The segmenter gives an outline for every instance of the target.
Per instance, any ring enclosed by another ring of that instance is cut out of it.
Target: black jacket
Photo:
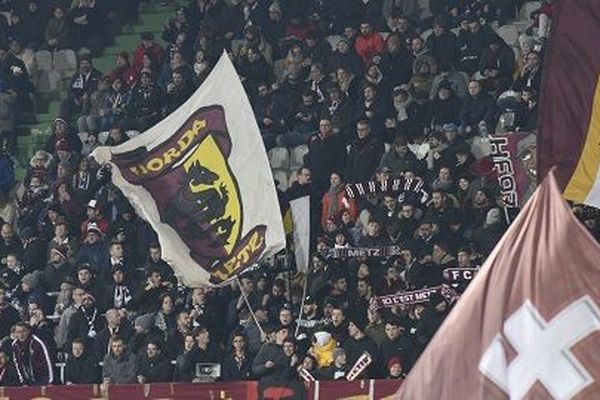
[[[346,165],[347,153],[344,141],[342,137],[335,134],[326,139],[322,139],[317,135],[310,138],[309,145],[309,151],[304,158],[304,166],[310,169],[312,178],[313,188],[315,192],[321,194],[325,192],[329,186],[329,178],[331,173],[335,171],[342,172]]]
[[[261,384],[273,384],[284,383],[290,380],[292,375],[291,374],[290,360],[284,353],[282,347],[274,343],[266,343],[261,348],[254,360],[252,366],[252,371],[255,377],[260,379]],[[271,368],[267,368],[265,364],[267,361],[272,361],[275,365]]]
[[[145,379],[145,383],[162,382],[168,382],[172,380],[173,370],[169,359],[162,354],[160,354],[150,359],[145,355],[140,358],[138,375],[142,375]]]
[[[347,182],[362,182],[370,180],[379,164],[385,149],[383,144],[374,135],[372,131],[370,135],[363,139],[357,139],[351,146],[348,159],[345,178]]]
[[[97,361],[94,356],[84,353],[81,357],[77,358],[70,356],[66,363],[64,379],[64,383],[83,384],[100,383],[100,369]]]
[[[248,380],[252,379],[252,363],[254,359],[254,355],[246,352],[245,356],[239,365],[233,353],[228,354],[223,361],[221,366],[222,370],[222,377],[224,381],[239,381]]]

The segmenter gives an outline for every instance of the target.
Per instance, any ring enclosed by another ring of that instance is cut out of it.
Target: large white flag
[[[177,110],[149,130],[119,146],[98,148],[92,155],[99,163],[110,163],[112,167],[112,179],[136,209],[137,213],[149,222],[158,234],[164,258],[187,286],[222,283],[235,276],[255,262],[284,248],[285,238],[274,182],[258,127],[249,102],[236,72],[225,52],[211,73],[195,94]]]

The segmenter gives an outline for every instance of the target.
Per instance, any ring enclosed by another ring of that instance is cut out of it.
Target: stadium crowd
[[[117,55],[112,71],[97,71],[92,61],[108,43],[116,25],[135,23],[139,1],[80,0],[61,2],[0,0],[0,95],[0,127],[6,143],[0,161],[0,339],[0,386],[108,382],[114,383],[186,381],[197,379],[196,364],[220,364],[222,381],[258,379],[269,384],[300,380],[302,368],[318,379],[342,379],[366,350],[373,360],[360,377],[404,378],[456,300],[436,293],[425,303],[374,308],[373,297],[441,285],[444,267],[479,267],[518,212],[504,205],[489,159],[475,159],[472,145],[497,129],[535,131],[542,62],[552,4],[547,2],[531,16],[531,26],[519,38],[516,53],[493,29],[511,22],[524,2],[516,0],[429,0],[430,17],[422,18],[418,0],[241,0],[238,5],[220,0],[193,0],[164,25],[165,48],[158,44],[152,33],[141,33],[139,47]],[[88,156],[100,143],[98,133],[108,131],[107,146],[126,142],[130,131],[143,131],[179,107],[203,81],[224,49],[231,55],[249,97],[267,149],[308,145],[308,151],[291,187],[279,192],[282,212],[291,200],[310,194],[313,253],[308,274],[294,274],[288,262],[266,264],[241,276],[239,282],[222,288],[185,288],[162,259],[156,235],[110,181],[110,172]],[[23,182],[15,182],[12,158],[15,120],[31,111],[35,88],[31,79],[35,50],[67,48],[79,53],[78,66],[46,146],[33,156]],[[382,192],[351,199],[345,189],[347,183],[419,177],[425,184],[418,192]],[[331,249],[384,247],[399,246],[399,254],[388,257],[333,257]],[[598,235],[594,217],[584,217],[587,227]]]

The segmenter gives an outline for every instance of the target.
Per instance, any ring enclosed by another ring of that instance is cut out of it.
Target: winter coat
[[[48,348],[38,336],[32,334],[24,341],[14,340],[12,344],[13,360],[16,369],[20,384],[25,385],[47,385],[54,381],[53,367]]]
[[[138,369],[136,356],[127,351],[117,358],[112,351],[104,357],[103,370],[102,374],[104,379],[108,379],[110,383],[134,383],[137,381]]]
[[[248,380],[252,379],[252,362],[254,358],[254,355],[246,353],[243,359],[239,365],[233,353],[232,353],[227,355],[223,361],[222,366],[222,376],[224,381],[239,381]]]
[[[162,354],[159,354],[152,358],[148,358],[146,354],[140,359],[138,375],[144,376],[146,383],[163,382],[168,382],[172,380],[173,373],[170,360]]]
[[[100,369],[97,361],[93,355],[84,353],[81,357],[77,358],[73,357],[74,356],[69,357],[66,363],[64,379],[64,383],[81,384],[85,384],[100,383]]]
[[[330,174],[335,171],[341,172],[345,167],[347,158],[346,148],[342,137],[335,134],[323,140],[319,135],[312,136],[309,142],[309,151],[304,157],[304,166],[310,169],[315,192],[320,193],[325,192],[329,185]]]
[[[486,121],[488,126],[492,126],[494,121],[497,108],[496,104],[492,96],[486,92],[481,92],[478,96],[469,96],[464,99],[461,107],[460,116],[461,125],[464,127],[469,126],[476,129],[480,121]]]
[[[374,32],[368,36],[363,36],[361,35],[356,39],[355,46],[356,53],[360,56],[364,64],[368,64],[373,56],[379,54],[383,53],[385,45],[384,41],[381,35],[376,32]]]
[[[252,373],[260,379],[261,384],[274,384],[286,382],[290,379],[291,373],[290,360],[284,353],[282,347],[274,343],[265,343],[261,348],[254,360],[252,366]],[[265,365],[267,361],[272,361],[275,365],[271,368],[267,368]]]
[[[357,139],[352,145],[349,153],[345,177],[347,182],[361,182],[370,180],[380,162],[381,158],[384,153],[384,145],[376,138],[372,134],[363,139]]]
[[[382,156],[379,166],[381,168],[386,167],[390,169],[390,175],[393,177],[398,177],[402,175],[405,171],[411,171],[415,172],[419,170],[419,162],[416,157],[415,154],[409,151],[403,156],[399,156],[397,152],[392,148],[386,153]]]

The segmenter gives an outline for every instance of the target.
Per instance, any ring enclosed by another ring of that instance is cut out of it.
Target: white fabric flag
[[[183,282],[190,287],[208,284],[221,284],[237,275],[252,264],[285,248],[285,237],[276,192],[266,153],[252,109],[235,69],[225,52],[204,83],[181,107],[149,130],[119,146],[98,148],[92,155],[99,163],[109,163],[112,168],[112,179],[136,209],[137,213],[149,222],[158,234],[163,256]]]
[[[294,252],[297,270],[301,272],[307,272],[309,264],[310,230],[310,200],[309,195],[290,201],[290,208],[292,216]]]

